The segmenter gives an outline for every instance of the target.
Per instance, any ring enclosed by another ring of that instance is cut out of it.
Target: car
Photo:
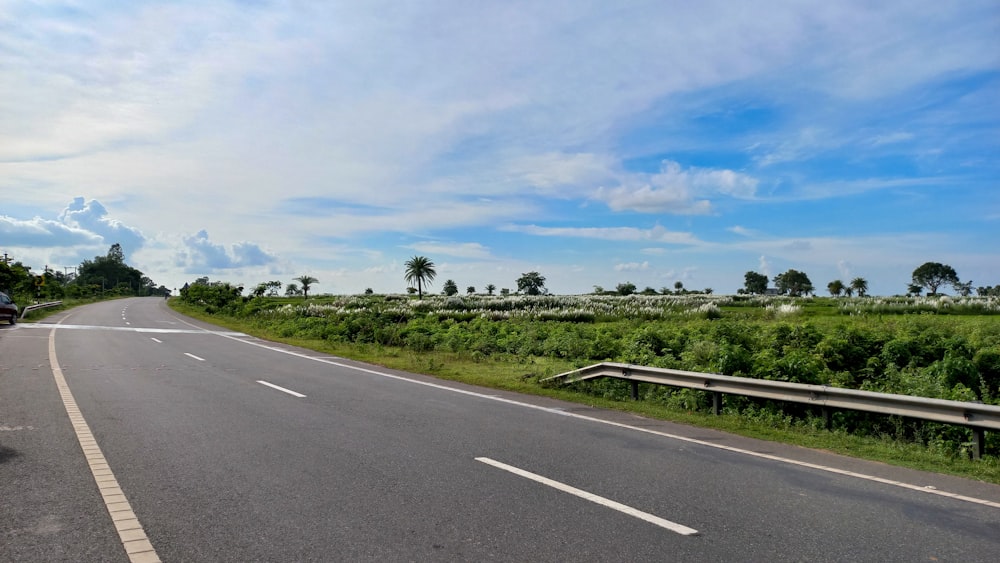
[[[0,292],[0,319],[6,318],[11,325],[16,324],[19,308],[7,294]]]

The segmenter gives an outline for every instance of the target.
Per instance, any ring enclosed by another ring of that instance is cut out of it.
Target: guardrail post
[[[832,409],[828,407],[824,406],[820,409],[824,420],[824,426],[827,431],[832,430]]]
[[[721,413],[723,401],[723,393],[715,391],[712,392],[713,412],[714,415],[720,415]]]
[[[972,428],[972,455],[973,459],[978,460],[982,457],[985,447],[985,431],[981,428]]]
[[[631,396],[632,400],[637,401],[639,400],[639,381],[630,381],[631,391]]]

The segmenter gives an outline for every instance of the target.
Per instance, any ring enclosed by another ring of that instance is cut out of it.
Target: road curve
[[[1000,550],[1000,487],[882,465],[551,400],[473,387],[366,365],[260,340],[181,317],[156,298],[134,298],[81,306],[39,322],[0,328],[0,561],[129,561],[191,561],[570,561],[662,561],[666,560],[815,561],[994,561]],[[115,526],[120,503],[127,503],[148,542],[142,545]],[[108,469],[95,479],[93,451],[100,451]],[[121,494],[108,501],[106,478],[111,473]],[[83,420],[94,439],[82,443],[75,420]],[[59,391],[61,374],[80,417]]]

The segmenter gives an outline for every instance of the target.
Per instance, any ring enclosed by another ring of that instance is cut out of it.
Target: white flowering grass
[[[613,296],[584,295],[580,296],[427,296],[421,300],[396,297],[390,299],[361,296],[337,297],[328,302],[291,303],[268,310],[264,314],[286,317],[306,316],[335,317],[353,314],[374,313],[409,318],[425,315],[434,315],[440,318],[468,319],[478,317],[493,320],[526,319],[587,322],[605,319],[642,319],[655,320],[686,313],[721,313],[719,306],[730,302],[729,297],[705,295],[677,296],[645,295]]]
[[[264,310],[259,314],[283,317],[325,317],[334,318],[360,314],[388,315],[403,320],[432,315],[442,319],[468,320],[478,318],[499,321],[516,319],[576,322],[594,322],[619,319],[660,320],[678,316],[704,316],[715,319],[724,316],[726,307],[763,311],[768,317],[796,315],[813,302],[813,298],[792,298],[780,296],[754,296],[734,299],[730,296],[693,294],[689,295],[642,295],[620,296],[606,295],[546,296],[426,296],[421,301],[405,296],[344,296],[300,303],[289,303]],[[838,299],[841,315],[930,313],[935,314],[1000,314],[1000,298],[992,297],[871,297]]]

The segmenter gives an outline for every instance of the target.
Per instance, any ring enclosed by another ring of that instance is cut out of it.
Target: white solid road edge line
[[[300,398],[306,397],[306,395],[284,388],[262,380],[256,381],[261,384],[294,396]]]
[[[56,330],[51,330],[48,341],[48,350],[52,372],[63,403],[100,493],[127,555],[132,563],[154,563],[160,560],[137,518],[79,409],[58,363],[55,347],[55,338]]]
[[[186,353],[185,351],[184,355],[185,355],[199,361],[205,361],[205,359],[189,353]]]
[[[688,536],[699,535],[699,531],[639,510],[634,508],[542,476],[486,457],[477,457],[475,460],[556,489],[645,521],[679,534]]]

